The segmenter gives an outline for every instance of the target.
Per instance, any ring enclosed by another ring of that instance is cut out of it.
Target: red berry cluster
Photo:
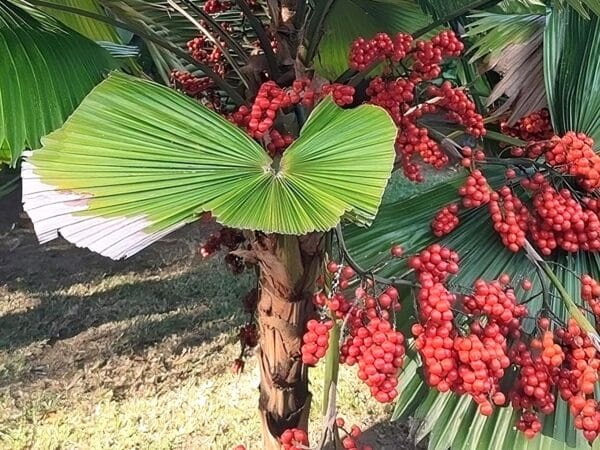
[[[285,109],[293,105],[295,98],[283,89],[278,86],[274,81],[269,81],[262,84],[259,90],[252,106],[249,108],[242,106],[231,116],[235,123],[246,128],[248,132],[253,138],[258,139],[265,137],[272,128],[276,117],[279,110]]]
[[[505,247],[514,252],[518,251],[524,246],[529,219],[529,214],[528,210],[518,197],[514,195],[512,191],[508,186],[504,186],[497,192],[493,192],[490,197],[490,201],[488,205],[493,224],[494,229],[500,236]]]
[[[441,97],[442,99],[435,104],[446,111],[447,118],[452,121],[465,126],[467,132],[475,137],[480,137],[486,134],[482,116],[476,112],[476,107],[474,103],[466,94],[463,89],[453,87],[449,81],[444,81],[440,87],[430,86],[430,95],[434,97]]]
[[[477,280],[474,285],[474,290],[473,294],[467,296],[463,299],[465,312],[472,315],[483,315],[488,318],[488,322],[497,324],[500,328],[500,332],[504,335],[510,334],[514,337],[519,337],[519,328],[521,320],[527,313],[526,306],[517,304],[517,299],[513,289],[507,285],[509,281],[504,275],[499,280],[488,282],[481,280]]]
[[[561,137],[555,136],[552,138],[545,154],[546,161],[560,171],[575,177],[582,188],[587,191],[592,191],[600,187],[600,155],[596,154],[593,149],[594,142],[591,138],[582,133],[575,133],[570,131]]]
[[[464,296],[462,313],[471,323],[467,335],[455,325],[456,297],[444,284],[449,275],[458,272],[458,266],[452,266],[458,262],[458,254],[436,244],[410,259],[408,265],[416,271],[420,287],[417,297],[419,322],[412,327],[416,346],[423,362],[424,374],[429,385],[442,392],[452,391],[458,394],[468,394],[478,403],[481,414],[490,415],[493,411],[493,404],[502,405],[507,401],[500,389],[500,382],[511,363],[508,353],[508,336],[520,337],[520,322],[527,312],[524,306],[518,304],[513,289],[509,287],[509,276],[503,275],[498,281],[488,282],[479,279],[475,284],[473,294]],[[440,256],[432,259],[431,254]]]
[[[524,342],[519,342],[511,352],[511,360],[520,369],[519,374],[510,394],[511,403],[516,410],[522,410],[521,416],[517,423],[517,428],[524,433],[526,437],[531,438],[541,430],[541,423],[538,416],[538,411],[544,414],[551,414],[554,410],[555,399],[553,391],[551,368],[543,361],[539,353],[533,353]]]
[[[454,337],[454,349],[458,357],[457,362],[457,371],[459,376],[452,388],[453,391],[459,394],[468,394],[478,403],[480,414],[488,416],[493,412],[493,404],[503,405],[506,397],[500,391],[499,383],[504,374],[506,368],[511,364],[507,354],[507,348],[506,337],[501,333],[498,324],[492,321],[483,327],[478,323],[471,327],[471,334],[463,337],[459,335]]]
[[[331,94],[334,101],[340,106],[346,106],[354,102],[355,87],[336,83],[329,85],[325,85],[318,91],[312,87],[310,79],[298,79],[293,82],[291,89],[284,89],[280,87],[273,81],[268,81],[262,84],[253,103],[250,107],[243,105],[236,111],[231,114],[230,119],[233,123],[246,130],[251,137],[262,141],[271,155],[275,155],[282,152],[293,143],[294,139],[292,135],[281,131],[275,128],[276,119],[280,111],[284,111],[295,105],[300,104],[307,108],[312,108],[316,102],[324,96]]]
[[[241,231],[225,227],[210,235],[206,241],[199,247],[199,253],[201,257],[206,258],[212,255],[224,246],[230,251],[236,249],[245,239],[242,234]]]
[[[308,438],[308,434],[304,430],[295,428],[291,428],[283,432],[280,438],[281,445],[283,450],[300,450],[309,446]]]
[[[209,89],[214,88],[214,83],[209,77],[196,77],[189,72],[181,70],[173,70],[170,75],[171,82],[175,88],[180,89],[188,95],[194,97],[204,93]]]
[[[410,77],[415,80],[431,80],[438,77],[441,73],[440,63],[444,57],[452,57],[459,56],[464,49],[464,44],[458,40],[454,32],[449,29],[440,33],[429,41],[420,40],[415,42],[415,47],[413,71]]]
[[[209,14],[214,14],[226,11],[232,8],[232,3],[228,1],[214,0],[206,0],[203,6],[204,11]]]
[[[199,62],[208,65],[216,73],[220,76],[224,76],[227,68],[223,53],[219,47],[218,47],[211,41],[204,36],[199,36],[187,42],[187,48],[193,58]],[[222,46],[226,44],[221,42]]]
[[[416,126],[413,118],[403,117],[395,143],[396,152],[399,157],[403,167],[404,174],[410,181],[420,182],[424,179],[419,166],[415,161],[415,158],[418,154],[424,162],[439,170],[447,164],[448,158],[439,144],[430,137],[427,129]]]
[[[476,208],[488,203],[491,198],[491,191],[486,178],[480,170],[474,170],[467,178],[463,186],[459,187],[459,194],[463,199],[463,205],[468,208]]]
[[[553,392],[557,386],[562,399],[568,403],[571,411],[575,418],[575,425],[591,443],[600,433],[600,406],[594,397],[595,386],[599,379],[600,355],[589,337],[572,318],[565,327],[559,327],[553,332],[549,330],[550,322],[547,318],[540,318],[539,323],[542,335],[531,340],[529,347],[523,342],[519,342],[510,352],[513,363],[519,368],[519,374],[510,396],[514,408],[523,411],[516,427],[528,437],[533,437],[542,429],[538,414],[551,414],[555,407],[555,398]],[[589,280],[582,284],[582,290],[588,295]]]
[[[374,281],[368,279],[363,281],[354,290],[354,297],[344,292],[357,274],[350,266],[344,266],[331,260],[327,265],[327,271],[330,277],[333,292],[328,296],[323,292],[318,292],[312,300],[318,307],[328,308],[332,316],[342,320],[347,335],[340,351],[340,361],[349,365],[359,365],[358,375],[370,388],[371,393],[376,400],[385,403],[391,402],[397,395],[397,377],[402,364],[405,351],[403,334],[394,330],[390,321],[393,311],[400,310],[399,293],[395,287],[389,286],[377,293]],[[311,355],[317,349],[309,348]]]
[[[355,88],[353,86],[336,83],[331,84],[327,84],[322,87],[322,94],[326,96],[331,94],[334,102],[339,106],[345,106],[349,105],[353,103],[354,99]]]
[[[453,203],[453,204],[444,207],[441,211],[437,213],[433,220],[431,225],[434,235],[438,237],[441,237],[448,234],[452,231],[457,227],[459,223],[458,210],[459,209],[458,204]]]
[[[408,108],[408,105],[415,99],[415,84],[406,78],[400,77],[393,79],[385,79],[379,75],[371,80],[365,92],[369,97],[369,103],[382,107],[387,110],[390,115],[398,125],[402,122],[402,117]]]
[[[420,279],[424,277],[435,282],[443,282],[451,275],[457,274],[459,270],[458,262],[459,258],[457,253],[439,244],[433,244],[417,255],[411,257],[408,262],[409,267],[415,270],[418,274]]]
[[[315,105],[317,98],[317,91],[311,85],[311,80],[306,78],[296,79],[292,84],[292,90],[300,99],[300,104],[307,108],[311,108]]]
[[[412,36],[404,33],[399,33],[393,38],[385,33],[378,33],[374,38],[367,40],[361,37],[355,40],[352,45],[350,53],[350,67],[355,70],[363,70],[375,63],[377,63],[389,58],[392,62],[397,62],[404,58],[411,47],[412,41]]]
[[[582,276],[581,281],[581,298],[588,304],[592,311],[595,316],[600,316],[600,283],[594,279],[588,274]]]
[[[440,64],[444,57],[458,56],[465,48],[452,31],[444,31],[429,40],[412,43],[410,36],[400,34],[393,39],[382,32],[369,41],[362,38],[355,41],[352,48],[350,64],[352,68],[361,70],[387,58],[392,65],[404,59],[403,67],[409,66],[409,72],[402,77],[390,76],[393,70],[385,71],[383,76],[378,76],[372,79],[366,91],[370,103],[380,106],[387,110],[397,126],[399,131],[396,141],[396,151],[406,177],[413,181],[419,182],[423,179],[417,158],[439,170],[448,163],[448,157],[440,145],[430,137],[427,128],[420,126],[417,122],[422,116],[445,110],[449,119],[465,125],[467,132],[476,137],[482,136],[485,132],[481,116],[475,112],[475,106],[463,91],[452,88],[449,83],[444,83],[442,88],[423,89],[419,84],[438,76],[441,71]],[[413,105],[418,90],[430,98],[417,105]],[[444,94],[443,98],[433,100],[437,94]]]
[[[457,57],[461,55],[464,49],[464,44],[459,40],[454,31],[450,30],[444,30],[437,35],[432,38],[431,41],[435,47],[440,48],[442,53],[442,57]]]
[[[464,146],[461,151],[463,157],[461,161],[461,165],[466,168],[471,168],[473,164],[473,161],[477,162],[481,162],[485,160],[485,153],[481,150],[477,150],[473,151],[472,147]]]
[[[442,52],[442,48],[434,45],[432,41],[424,41],[420,40],[415,42],[415,54],[414,52],[415,61],[412,68],[411,78],[415,80],[431,80],[437,78],[441,73],[441,69],[440,64],[443,58]]]
[[[303,344],[301,348],[302,358],[303,363],[310,366],[316,365],[319,360],[324,357],[327,351],[329,342],[329,333],[333,325],[333,321],[329,320],[324,322],[320,322],[314,319],[312,319],[307,322],[307,330],[303,337]]]
[[[557,329],[556,334],[561,341],[566,355],[565,360],[558,374],[558,386],[561,397],[569,403],[570,409],[575,418],[575,426],[582,431],[587,440],[594,441],[600,432],[600,405],[594,397],[595,386],[599,379],[600,361],[600,355],[587,334],[571,319],[566,328]]]
[[[394,329],[389,321],[373,317],[368,324],[352,330],[352,334],[343,345],[341,351],[344,362],[351,366],[358,362],[358,377],[370,387],[371,393],[376,400],[383,403],[388,403],[394,400],[398,394],[397,387],[399,370],[402,366],[405,352],[404,347],[404,338],[402,334]]]
[[[504,134],[521,139],[525,141],[543,141],[551,138],[553,134],[553,130],[549,112],[546,108],[541,110],[534,112],[518,120],[513,126],[509,126],[507,122],[501,122],[501,132]]]
[[[535,213],[534,217],[530,220],[529,227],[532,238],[543,254],[549,255],[557,246],[569,252],[575,252],[579,250],[590,251],[596,251],[600,249],[600,218],[596,212],[584,207],[585,203],[581,203],[576,200],[568,189],[555,190],[549,183],[544,183],[535,193],[533,200],[533,205]]]
[[[339,417],[336,420],[336,424],[337,428],[342,430],[345,434],[345,436],[342,440],[342,445],[344,449],[349,450],[373,450],[371,446],[367,445],[359,446],[357,441],[360,437],[362,433],[361,429],[356,425],[352,425],[349,431],[344,428],[345,422],[343,418]]]
[[[454,337],[455,331],[452,323],[454,316],[452,310],[456,297],[440,282],[436,282],[425,272],[420,274],[421,284],[417,299],[420,322],[412,326],[412,332],[415,337],[415,345],[421,356],[423,364],[425,380],[431,386],[442,392],[447,392],[458,378],[458,374],[454,346]]]

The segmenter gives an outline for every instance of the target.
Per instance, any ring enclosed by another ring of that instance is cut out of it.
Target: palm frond
[[[138,57],[140,53],[140,49],[136,46],[120,44],[116,44],[112,42],[102,41],[97,41],[96,43],[107,51],[112,56],[116,58],[133,58]]]
[[[105,50],[92,41],[73,31],[46,14],[11,2],[2,2],[0,6],[0,53],[3,57],[0,67],[0,163],[4,162],[15,166],[24,148],[38,148],[41,137],[59,127],[94,86],[101,81],[109,70],[116,67],[116,63]]]
[[[512,111],[508,121],[510,125],[528,114],[546,106],[545,91],[543,80],[543,56],[542,41],[546,15],[529,13],[521,14],[491,13],[480,13],[469,16],[476,21],[467,26],[467,34],[473,42],[471,62],[487,57],[484,68],[498,72],[503,79],[495,86],[487,100],[487,106],[492,105],[500,99],[506,99],[497,109],[495,114],[503,114],[507,111]]]
[[[189,17],[202,21],[204,17],[198,16],[198,10],[202,9],[203,2],[194,2],[194,7],[190,7],[189,2],[182,0],[172,0],[179,9],[185,11],[185,15],[176,9],[167,0],[96,0],[113,15],[121,21],[143,30],[147,33],[158,36],[172,45],[187,52],[187,42],[202,33]],[[240,65],[246,62],[244,51],[250,52],[253,48],[256,35],[239,9],[234,6],[231,10],[220,13],[210,20],[216,24],[229,29],[228,33],[237,44],[229,49]],[[195,68],[167,49],[147,39],[143,39],[160,77],[165,84],[169,83],[169,76],[172,69],[182,69],[187,70],[197,76],[203,76],[202,71]],[[265,11],[261,9],[254,14],[264,22],[268,22]]]
[[[565,8],[571,8],[579,14],[582,18],[587,19],[594,15],[600,15],[600,3],[596,0],[554,0],[555,5],[560,9]]]
[[[368,105],[349,110],[338,108],[330,98],[322,101],[312,113],[295,143],[287,149],[276,168],[267,153],[244,132],[214,112],[166,87],[115,73],[93,90],[62,128],[43,139],[43,149],[28,154],[22,169],[24,207],[31,218],[39,238],[43,242],[54,239],[59,233],[72,242],[113,258],[130,256],[168,233],[197,218],[203,211],[209,211],[222,223],[232,227],[290,234],[302,234],[317,230],[324,231],[334,227],[346,212],[359,224],[368,224],[375,215],[393,165],[396,128],[384,109]]]
[[[393,419],[412,417],[417,426],[415,436],[419,440],[429,435],[428,448],[432,450],[503,449],[531,450],[536,449],[585,449],[589,447],[582,435],[575,430],[572,418],[564,401],[558,399],[555,413],[547,416],[543,420],[544,427],[542,434],[530,441],[515,429],[516,415],[511,408],[498,408],[490,418],[480,415],[475,404],[469,397],[443,394],[430,390],[423,380],[419,368],[421,361],[410,343],[405,368],[399,379],[399,395]],[[369,229],[359,229],[349,224],[344,229],[348,249],[363,267],[372,267],[382,260],[393,244],[401,244],[407,254],[418,252],[424,247],[438,240],[430,231],[430,223],[437,211],[447,204],[458,200],[457,189],[466,176],[459,173],[415,195],[382,205],[376,219]],[[493,230],[486,207],[475,210],[469,210],[461,215],[461,226],[441,241],[458,252],[462,260],[461,272],[451,282],[451,287],[459,292],[469,287],[478,278],[493,279],[502,273],[509,273],[512,279],[531,278],[534,291],[541,289],[540,281],[535,276],[535,268],[523,253],[515,254],[505,249]],[[557,269],[557,275],[575,298],[579,293],[579,285],[572,272],[600,275],[600,267],[595,257],[582,253],[574,255],[558,254],[556,260],[568,269]],[[547,305],[541,297],[530,301],[527,305],[533,318],[543,308],[548,308],[564,321],[569,314],[561,301],[551,294]],[[412,296],[406,295],[402,310],[405,317],[401,327],[410,336],[410,326],[415,320]],[[376,272],[387,277],[407,270],[406,260],[393,260]],[[493,185],[502,184],[502,175],[491,173],[487,180]],[[534,319],[524,323],[526,331],[531,331],[535,325]],[[525,296],[524,292],[517,288],[517,296]]]
[[[596,142],[600,140],[600,75],[600,17],[596,16],[586,19],[571,8],[553,9],[550,14],[544,36],[544,75],[549,109],[551,113],[554,129],[561,134],[571,130],[585,133],[592,137]]]
[[[114,26],[83,16],[69,13],[51,8],[42,8],[45,12],[59,20],[70,28],[80,33],[93,41],[102,41],[120,44],[124,43]],[[50,2],[55,4],[74,7],[87,11],[99,14],[105,13],[97,0],[50,0]]]

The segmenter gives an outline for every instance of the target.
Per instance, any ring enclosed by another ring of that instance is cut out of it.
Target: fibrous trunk
[[[234,252],[248,262],[257,264],[259,269],[259,295],[257,307],[257,317],[260,334],[259,351],[261,379],[259,405],[263,428],[264,449],[280,449],[278,438],[286,429],[295,428],[307,429],[311,398],[308,386],[307,367],[302,364],[301,355],[302,336],[307,322],[314,310],[312,300],[316,280],[322,266],[322,234],[314,234],[302,237],[273,235],[260,236],[253,241],[250,250]]]

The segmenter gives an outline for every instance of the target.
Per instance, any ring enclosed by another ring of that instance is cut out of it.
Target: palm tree
[[[130,256],[208,211],[222,224],[243,230],[247,245],[233,254],[258,267],[261,387],[260,404],[265,448],[279,448],[278,438],[288,428],[306,428],[310,402],[307,368],[299,359],[303,331],[314,310],[312,299],[316,282],[333,250],[333,235],[343,256],[362,276],[375,270],[379,280],[405,286],[395,274],[407,272],[406,258],[379,264],[395,242],[411,255],[435,240],[428,224],[440,208],[458,199],[457,189],[467,175],[454,171],[412,194],[378,208],[393,165],[396,127],[382,108],[366,105],[341,110],[329,97],[312,108],[294,107],[284,127],[301,132],[284,154],[272,157],[242,130],[199,103],[230,112],[256,96],[265,76],[285,87],[300,78],[335,80],[359,86],[372,73],[348,71],[348,49],[356,37],[399,31],[428,36],[447,23],[466,38],[473,56],[448,65],[444,74],[470,86],[481,111],[511,111],[511,123],[546,104],[556,133],[576,130],[600,139],[598,72],[600,44],[599,6],[595,0],[558,1],[549,8],[537,1],[481,1],[343,0],[258,3],[236,0],[232,8],[212,16],[203,1],[154,0],[8,1],[0,3],[0,42],[11,62],[0,76],[0,112],[6,119],[0,125],[0,160],[17,166],[24,148],[42,150],[26,153],[22,164],[24,203],[42,243],[61,235],[76,244],[116,259]],[[422,421],[416,437],[430,436],[429,448],[584,448],[587,444],[575,428],[566,403],[559,399],[554,413],[545,417],[543,433],[531,441],[513,429],[517,414],[512,408],[497,408],[490,417],[479,415],[471,397],[440,393],[424,384],[420,358],[410,342],[393,418],[412,416]],[[516,278],[541,271],[534,288],[549,294],[528,301],[532,316],[548,310],[563,321],[572,313],[572,297],[579,297],[575,274],[599,274],[598,253],[558,254],[546,260],[558,263],[532,261],[530,252],[510,253],[494,235],[485,207],[461,212],[461,226],[442,240],[468,260],[456,281],[458,287],[471,285],[477,277],[493,278],[507,269]],[[144,77],[171,84],[173,68],[206,81],[219,96],[194,100]],[[223,73],[187,52],[186,44],[200,34],[222,50],[226,68]],[[431,134],[451,146],[465,137],[461,129],[430,123]],[[484,143],[489,156],[502,153],[497,143],[520,145],[524,142],[490,130]],[[407,335],[416,314],[409,294],[396,324]],[[504,76],[500,83],[491,73],[478,77],[481,60]],[[504,181],[490,167],[488,180],[494,188]],[[144,49],[141,58],[129,43]],[[136,76],[111,71],[117,67]]]

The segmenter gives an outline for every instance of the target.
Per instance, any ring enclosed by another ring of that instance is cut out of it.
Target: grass
[[[239,377],[228,370],[240,351],[235,336],[237,327],[247,319],[239,306],[241,298],[253,284],[252,274],[231,275],[219,258],[201,261],[196,256],[197,245],[206,235],[206,226],[193,226],[128,261],[112,262],[62,242],[54,242],[39,248],[31,231],[19,228],[0,237],[0,349],[0,448],[15,449],[228,449],[242,442],[251,449],[260,449],[260,424],[256,408],[258,400],[258,370],[255,358],[248,358],[246,369]],[[405,425],[382,425],[389,411],[369,398],[366,386],[357,381],[354,368],[343,367],[338,403],[346,420],[370,429],[366,438],[377,449],[414,448],[407,443]],[[311,372],[313,399],[311,417],[314,442],[320,425],[322,366]]]

